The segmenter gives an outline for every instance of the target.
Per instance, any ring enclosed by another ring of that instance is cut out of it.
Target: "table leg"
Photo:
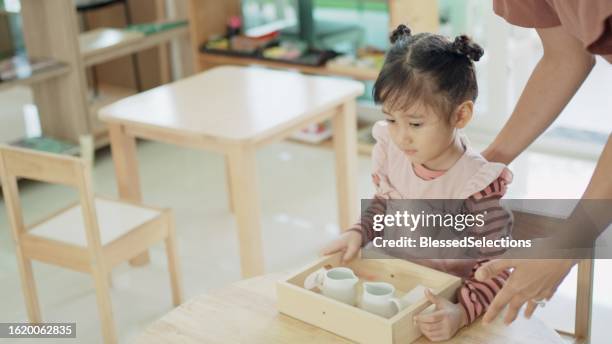
[[[119,194],[120,199],[138,203],[142,201],[140,186],[136,149],[136,138],[125,132],[125,127],[119,124],[109,124],[109,132],[112,155]],[[134,266],[141,266],[150,262],[148,250],[130,260],[130,264]]]
[[[357,144],[356,105],[354,100],[345,103],[341,105],[339,110],[332,120],[333,132],[333,143],[336,160],[336,174],[338,199],[339,219],[340,226],[342,231],[347,229],[358,220],[357,172]]]
[[[230,212],[234,212],[234,203],[232,191],[232,186],[230,182],[231,177],[230,176],[230,169],[229,156],[225,156],[225,164],[226,180],[227,186],[228,200],[228,204]]]
[[[264,264],[261,234],[261,223],[259,207],[259,197],[257,185],[257,181],[255,152],[255,148],[244,146],[232,147],[228,155],[229,174],[234,212],[236,218],[240,255],[241,271],[244,278],[251,277],[263,274],[264,270]]]

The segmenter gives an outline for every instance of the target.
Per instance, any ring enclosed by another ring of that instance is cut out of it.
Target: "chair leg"
[[[112,272],[109,271],[107,274],[107,276],[108,288],[111,289],[113,288],[113,285]]]
[[[92,265],[92,272],[95,286],[98,308],[100,316],[101,326],[104,343],[110,344],[118,342],[113,319],[112,311],[112,307],[110,295],[109,281],[108,279],[109,275],[104,268],[98,264]]]
[[[225,156],[225,167],[227,186],[228,204],[230,212],[234,213],[234,202],[232,190],[232,187],[230,179],[230,171],[229,158]]]
[[[16,253],[20,274],[28,318],[31,323],[41,323],[42,321],[36,288],[32,268],[31,260],[25,257],[20,247],[17,244],[16,249]]]
[[[174,220],[172,213],[168,212],[166,217],[167,221],[168,235],[165,241],[166,250],[168,262],[168,266],[172,291],[173,306],[179,306],[182,301],[182,288],[180,266],[178,256]]]

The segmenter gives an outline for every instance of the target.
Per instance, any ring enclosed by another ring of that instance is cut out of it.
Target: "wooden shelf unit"
[[[86,77],[86,68],[151,48],[159,46],[160,64],[166,64],[168,60],[167,43],[174,39],[189,36],[189,27],[178,27],[147,35],[134,33],[126,30],[113,30],[118,36],[108,42],[96,42],[96,35],[110,31],[94,30],[79,34],[76,9],[73,0],[21,0],[24,38],[28,53],[32,56],[44,56],[56,59],[65,64],[64,68],[17,82],[32,85],[34,100],[39,109],[40,119],[43,135],[74,143],[78,143],[82,136],[93,135],[96,139],[96,147],[107,142],[106,129],[97,119],[97,110],[100,106],[137,92],[123,87],[101,87],[97,100],[89,101]],[[165,0],[155,0],[151,2],[158,19],[165,19]],[[162,66],[162,81],[167,82],[169,72],[167,67]],[[0,83],[0,89],[7,86]],[[12,81],[9,85],[17,85]]]
[[[318,143],[312,143],[294,139],[289,139],[289,141],[309,146],[322,148],[332,150],[333,148],[333,140],[334,139],[330,138]],[[374,145],[362,142],[358,142],[357,146],[357,150],[360,155],[371,156],[374,146]]]
[[[379,71],[375,69],[360,69],[337,71],[331,69],[325,66],[318,67],[314,66],[299,65],[277,61],[272,61],[254,58],[238,57],[207,53],[200,53],[198,59],[201,69],[207,69],[213,66],[229,64],[236,65],[257,65],[275,68],[297,70],[304,73],[310,74],[334,76],[340,76],[353,78],[358,80],[367,81],[375,80]]]
[[[364,122],[358,122],[358,136],[357,149],[359,154],[366,156],[371,156],[374,147],[374,143],[364,142],[359,140],[359,134],[364,131],[371,132],[372,128],[372,124]],[[289,141],[309,146],[333,150],[333,137],[317,143],[308,142],[300,140],[293,138],[288,138]]]
[[[74,143],[78,143],[81,136],[89,133],[89,120],[87,114],[86,82],[84,74],[84,68],[79,51],[77,23],[74,6],[72,0],[56,0],[52,1],[38,0],[21,0],[21,11],[25,45],[30,56],[46,56],[65,63],[69,68],[68,72],[60,76],[43,80],[31,85],[34,101],[38,108],[43,135]]]
[[[119,48],[129,46],[133,42],[143,37],[144,33],[134,31],[130,31],[120,28],[114,28],[109,27],[105,28],[99,28],[79,33],[79,43],[81,55],[84,61],[89,61],[89,64],[85,63],[88,66],[108,60],[108,58],[104,55],[115,51]],[[99,56],[105,57],[98,62],[95,58]]]
[[[89,110],[91,127],[93,136],[97,138],[95,142],[99,142],[107,132],[107,128],[105,124],[98,119],[97,114],[99,109],[107,105],[129,96],[136,94],[137,90],[129,88],[103,84],[98,86],[98,93],[89,99]],[[98,143],[97,146],[101,146]]]
[[[219,65],[225,64],[248,65],[254,64],[276,68],[285,68],[298,70],[304,73],[350,77],[360,80],[374,80],[379,71],[370,69],[340,70],[336,71],[326,67],[303,66],[287,63],[257,59],[206,53],[200,51],[200,48],[212,35],[225,35],[227,17],[241,15],[241,0],[226,0],[222,2],[215,0],[189,0],[190,30],[194,60],[198,62],[198,70],[203,70]],[[436,0],[427,1],[417,0],[387,0],[389,11],[389,31],[401,23],[408,23],[414,32],[428,31],[437,32],[439,27],[438,16],[438,5]]]
[[[119,30],[115,29],[114,31],[120,31],[123,35],[118,37],[117,41],[103,47],[89,49],[85,46],[81,45],[81,52],[85,67],[89,67],[98,64],[121,57],[126,56],[163,44],[167,43],[173,39],[188,35],[189,32],[188,27],[179,27],[148,35],[139,35],[135,32],[126,30]],[[81,33],[81,36],[88,34],[92,32]],[[101,34],[103,30],[109,32],[103,29],[99,30]]]
[[[12,80],[8,80],[0,81],[0,91],[17,86],[24,86],[33,85],[39,82],[42,82],[52,78],[58,77],[66,74],[70,71],[70,67],[68,65],[58,62],[57,65],[45,68],[42,70],[34,72],[33,74],[27,77],[23,78],[17,78]]]

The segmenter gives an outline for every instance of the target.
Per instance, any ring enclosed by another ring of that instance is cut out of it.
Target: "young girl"
[[[465,199],[464,207],[471,212],[485,214],[485,226],[471,231],[487,239],[498,239],[510,235],[511,216],[500,206],[499,202],[512,178],[511,172],[502,164],[488,162],[478,153],[471,149],[467,140],[459,131],[471,120],[478,89],[473,61],[478,61],[483,54],[483,49],[463,34],[452,41],[440,35],[425,33],[412,35],[409,28],[401,24],[391,35],[392,46],[374,86],[374,100],[382,105],[386,120],[375,123],[373,135],[377,142],[373,152],[373,171],[372,178],[376,191],[373,202],[367,209],[368,215],[386,213],[385,199]],[[463,260],[431,259],[416,262],[462,277],[464,282],[457,293],[457,303],[453,303],[434,295],[428,290],[425,296],[437,307],[433,313],[419,315],[415,319],[422,333],[432,341],[448,340],[461,328],[475,321],[487,308],[508,277],[506,272],[484,283],[474,279],[474,272],[485,260]],[[360,248],[383,234],[372,229],[372,223],[358,223],[323,250],[323,255],[344,251],[343,261],[353,259]],[[503,251],[480,249],[480,256],[495,256]]]

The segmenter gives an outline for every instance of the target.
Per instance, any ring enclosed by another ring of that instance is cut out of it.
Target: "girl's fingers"
[[[351,261],[355,256],[355,251],[348,248],[344,254],[342,259],[342,263],[345,264]]]
[[[444,308],[444,299],[434,294],[433,293],[428,287],[426,290],[425,288],[425,295],[428,300],[437,307],[435,308],[438,309]]]
[[[426,314],[422,314],[415,317],[416,321],[420,323],[436,323],[440,322],[444,319],[445,313],[442,311],[434,311],[434,312]]]
[[[322,249],[321,252],[322,255],[328,255],[339,252],[345,249],[346,243],[342,240],[336,240],[331,243]]]
[[[343,262],[346,263],[350,262],[357,254],[359,250],[360,246],[358,245],[349,244],[346,249],[346,251],[343,257]]]
[[[430,340],[435,342],[440,341],[447,339],[445,334],[444,331],[440,330],[435,330],[437,331],[422,331],[423,335],[424,335]]]
[[[419,326],[422,331],[432,332],[437,331],[442,329],[442,325],[441,322],[437,322],[439,323],[419,323]]]

